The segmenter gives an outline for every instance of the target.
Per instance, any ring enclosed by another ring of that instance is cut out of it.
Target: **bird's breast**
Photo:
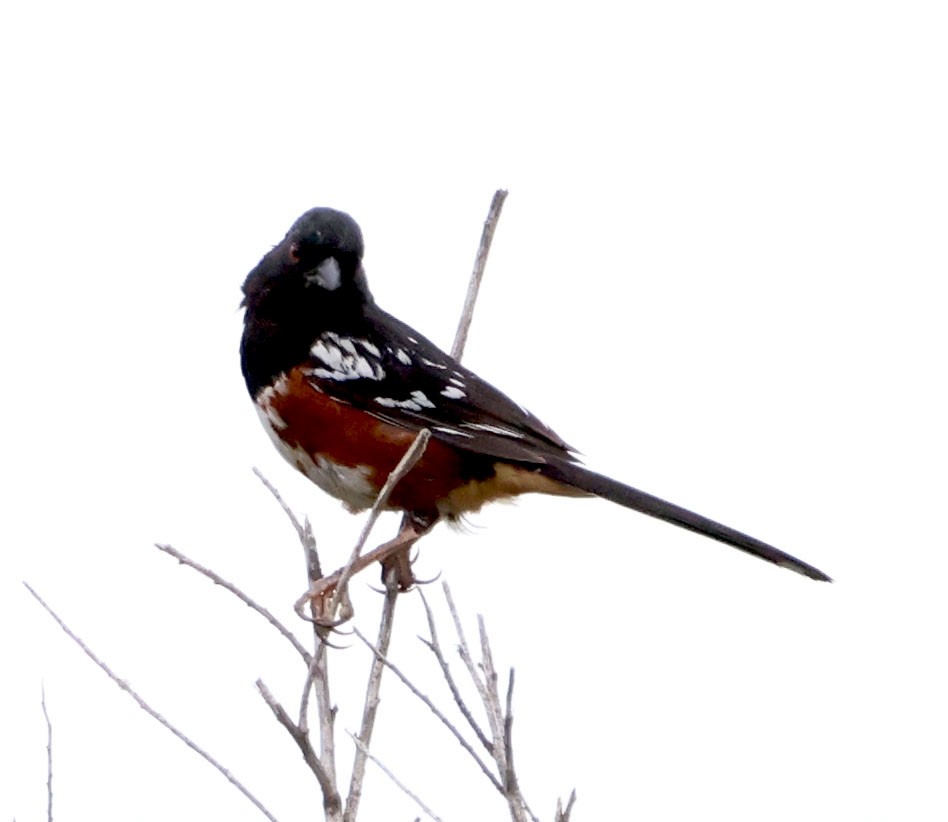
[[[284,374],[257,394],[255,404],[262,423],[283,457],[325,492],[341,500],[353,513],[370,508],[387,478],[415,439],[417,431],[388,422],[321,391],[300,367]],[[433,437],[419,462],[392,491],[388,508],[410,511],[432,517],[454,517],[480,509],[485,503],[530,492],[573,494],[577,492],[542,476],[535,469],[496,461],[487,456],[464,452]]]

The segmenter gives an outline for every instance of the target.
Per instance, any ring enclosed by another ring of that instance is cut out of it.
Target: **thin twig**
[[[308,517],[304,517],[302,533],[300,539],[303,548],[306,565],[307,576],[311,583],[316,581],[322,578],[323,574],[310,521]]]
[[[482,661],[480,666],[484,676],[486,697],[483,701],[493,739],[493,755],[502,776],[506,774],[507,770],[504,741],[504,724],[497,686],[498,677],[495,668],[484,621],[482,615],[477,616],[481,648]]]
[[[296,531],[301,542],[304,542],[306,537],[305,526],[301,524],[275,487],[258,468],[254,467],[251,469],[255,475],[273,496],[280,506],[290,521]]]
[[[458,639],[458,653],[468,672],[477,690],[481,702],[486,704],[489,698],[486,688],[480,677],[474,664],[459,615],[447,582],[443,582],[442,587],[455,628]],[[493,755],[493,745],[488,743],[487,748]]]
[[[460,361],[465,347],[473,315],[474,306],[476,302],[493,238],[507,194],[507,190],[499,189],[494,193],[487,217],[485,221],[474,266],[470,280],[461,319],[459,323],[451,353],[452,357]]]
[[[503,726],[504,756],[506,764],[506,771],[504,775],[504,783],[507,791],[519,793],[519,786],[513,763],[513,753],[512,730],[513,725],[512,702],[514,683],[514,669],[510,668],[506,700],[506,708]]]
[[[344,822],[353,822],[357,819],[365,773],[365,767],[377,713],[382,676],[384,669],[383,660],[390,646],[396,605],[399,593],[397,569],[392,567],[386,575],[386,587],[378,635],[377,645],[379,652],[373,660],[367,685],[361,727],[357,739],[357,749],[350,781],[350,785],[345,807]],[[365,642],[364,638],[355,628],[355,633]]]
[[[363,742],[356,736],[349,733],[357,747],[364,755],[378,766],[389,778],[392,782],[416,803],[426,815],[437,822],[441,822],[441,818],[434,813],[421,799],[408,788],[384,765],[374,756],[370,752]]]
[[[463,698],[444,655],[437,632],[433,613],[423,591],[419,590],[426,613],[431,640],[420,639],[434,654],[457,707],[485,749],[490,753],[492,745],[478,724]]]
[[[336,767],[334,737],[334,726],[336,715],[336,709],[332,704],[328,671],[328,657],[327,650],[328,646],[317,637],[317,644],[315,657],[318,661],[314,686],[316,692],[320,731],[320,760],[332,778],[334,785],[336,780]]]
[[[307,666],[311,664],[312,656],[289,629],[284,626],[269,610],[255,601],[234,584],[226,580],[215,572],[191,559],[170,545],[164,544],[154,544],[157,549],[173,557],[180,563],[195,570],[234,595],[273,626],[285,639],[290,642],[303,659]]]
[[[576,800],[576,790],[572,790],[565,809],[562,806],[562,800],[558,799],[554,822],[569,822],[572,810]]]
[[[487,764],[483,762],[473,747],[464,737],[456,727],[434,703],[431,699],[417,688],[400,669],[385,656],[377,647],[372,645],[358,630],[354,629],[355,634],[375,655],[376,659],[390,669],[393,673],[442,723],[451,733],[463,748],[475,761],[485,775],[503,796],[504,788],[500,781],[492,774]]]
[[[308,736],[295,724],[286,711],[269,690],[262,680],[258,679],[255,684],[264,701],[270,708],[277,720],[288,732],[299,748],[306,763],[316,777],[323,795],[323,805],[329,818],[339,818],[341,809],[341,801],[333,780],[326,770],[313,749]]]
[[[308,717],[310,696],[319,675],[318,670],[320,659],[317,646],[317,653],[313,657],[307,671],[307,675],[305,679],[300,704],[298,725],[302,733],[309,735]]]
[[[494,759],[504,780],[505,792],[513,820],[519,822],[528,816],[534,822],[539,822],[538,818],[533,814],[521,792],[513,763],[512,732],[513,717],[512,712],[512,704],[514,681],[514,670],[510,670],[506,700],[506,713],[501,705],[498,688],[498,676],[495,666],[491,647],[483,616],[477,615],[482,657],[481,667],[484,672],[489,698],[484,704],[495,739]]]
[[[51,720],[47,709],[45,697],[45,687],[41,685],[41,705],[47,728],[47,806],[48,822],[53,822],[53,789],[52,785],[53,777],[53,767],[52,738],[53,732]]]
[[[295,530],[304,552],[307,569],[307,575],[311,582],[319,579],[323,576],[316,546],[315,540],[309,520],[305,516],[301,524],[276,488],[258,468],[254,467],[252,471],[272,495],[285,513]]]
[[[314,620],[313,629],[314,652],[309,656],[307,672],[300,701],[299,718],[295,731],[284,725],[299,745],[298,733],[305,741],[304,758],[311,755],[324,777],[321,786],[330,785],[338,800],[338,792],[335,787],[336,779],[334,737],[335,710],[332,706],[329,686],[327,646],[321,635],[319,627]],[[323,576],[314,535],[308,516],[300,522],[272,483],[255,467],[253,471],[281,507],[294,528],[303,551],[308,582],[312,585]],[[316,695],[320,735],[320,756],[316,756],[309,738],[309,703],[312,692]],[[268,702],[278,719],[282,721],[274,702]]]
[[[478,622],[481,653],[480,673],[474,664],[459,615],[448,585],[443,582],[443,588],[450,613],[454,622],[459,644],[458,651],[476,688],[487,716],[493,742],[485,743],[493,758],[503,782],[503,794],[507,800],[512,819],[516,822],[522,822],[528,818],[537,822],[537,818],[530,809],[520,790],[513,764],[512,733],[512,708],[514,675],[511,669],[506,699],[506,713],[501,705],[497,684],[498,679],[485,623],[482,616],[478,615]]]
[[[210,764],[247,798],[255,807],[269,819],[276,822],[275,818],[250,791],[213,757],[180,731],[147,703],[127,682],[116,675],[107,664],[100,659],[65,623],[56,613],[28,583],[24,582],[24,586],[60,627],[101,670],[119,687],[132,697],[139,707]]]

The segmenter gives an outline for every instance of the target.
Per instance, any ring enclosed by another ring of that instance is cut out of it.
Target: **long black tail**
[[[550,478],[645,514],[698,533],[736,548],[759,558],[819,581],[832,581],[830,577],[818,569],[762,541],[671,503],[602,475],[574,463],[544,464],[539,471]]]

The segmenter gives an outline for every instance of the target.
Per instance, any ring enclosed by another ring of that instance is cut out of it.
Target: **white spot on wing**
[[[411,365],[412,361],[410,356],[403,349],[399,348],[394,352],[397,359],[401,362],[406,365]]]
[[[410,410],[420,410],[420,406],[411,401],[401,401],[385,397],[374,397],[374,402],[384,407],[391,408],[407,408]]]
[[[423,363],[432,367],[442,370],[446,370],[447,366],[443,364],[436,362],[426,358],[422,358]]]
[[[398,408],[413,411],[419,411],[423,408],[434,408],[435,406],[422,391],[418,390],[412,392],[409,399],[401,400],[384,397],[378,397],[374,398],[374,402],[384,407],[393,408]]]
[[[371,363],[363,357],[356,357],[354,360],[355,370],[358,375],[370,379],[375,379],[375,372]]]
[[[465,387],[465,384],[462,380],[455,377],[450,377],[449,382],[458,387],[463,388]]]
[[[371,360],[358,353],[352,340],[327,331],[310,349],[310,354],[324,364],[327,368],[316,368],[309,371],[313,376],[340,381],[363,378],[374,380],[383,380],[386,372],[377,361]]]
[[[370,354],[377,358],[381,357],[381,353],[377,346],[367,340],[359,339],[355,341],[360,345]]]
[[[312,347],[310,352],[312,356],[318,359],[331,368],[340,368],[342,361],[342,352],[338,347],[334,346],[330,347],[320,338]]]
[[[430,408],[435,408],[435,404],[431,402],[423,392],[419,390],[411,391],[411,397],[423,407]]]
[[[465,422],[460,424],[465,428],[472,430],[486,432],[519,439],[523,439],[523,434],[515,430],[489,424],[481,423],[469,423]]]
[[[469,438],[473,438],[472,434],[457,429],[444,426],[433,426],[432,430],[451,435]]]
[[[454,386],[448,386],[439,393],[449,399],[460,399],[466,396],[465,392]]]

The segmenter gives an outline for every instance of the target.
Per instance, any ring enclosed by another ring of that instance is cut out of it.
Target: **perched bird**
[[[432,436],[420,460],[392,491],[387,507],[405,512],[398,537],[362,558],[355,571],[377,559],[397,562],[402,587],[413,583],[406,549],[441,519],[453,520],[492,501],[532,492],[569,496],[594,495],[698,533],[816,580],[830,581],[824,572],[762,541],[579,465],[571,447],[537,418],[414,330],[378,307],[370,293],[362,263],[364,247],[361,229],[348,214],[328,208],[313,208],[295,221],[284,239],[262,258],[243,283],[244,329],[241,344],[242,372],[261,420],[281,454],[324,491],[340,499],[352,513],[371,507],[387,478],[421,429],[429,429]]]

